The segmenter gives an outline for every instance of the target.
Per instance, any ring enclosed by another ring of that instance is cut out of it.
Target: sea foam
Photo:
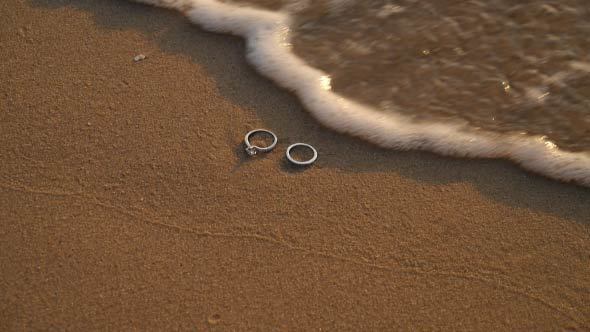
[[[193,22],[206,30],[242,36],[247,42],[247,59],[262,74],[268,77],[281,86],[294,92],[308,111],[324,125],[337,131],[359,137],[382,147],[401,150],[425,150],[448,156],[483,158],[505,158],[511,160],[526,169],[556,179],[574,182],[590,188],[590,154],[583,152],[571,152],[560,150],[551,142],[542,137],[500,134],[488,132],[470,133],[457,125],[444,123],[415,123],[398,114],[385,113],[340,96],[330,89],[330,78],[325,73],[308,65],[291,51],[290,38],[290,16],[286,13],[276,12],[224,3],[214,0],[133,0],[139,2],[179,10]]]

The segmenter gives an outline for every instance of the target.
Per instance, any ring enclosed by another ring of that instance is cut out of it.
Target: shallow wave
[[[590,188],[590,154],[583,152],[569,152],[561,150],[543,137],[498,134],[486,132],[471,133],[454,124],[437,123],[417,124],[398,114],[384,113],[340,96],[331,90],[328,76],[320,70],[311,67],[291,52],[290,40],[290,17],[284,13],[222,3],[216,0],[133,0],[138,2],[180,10],[193,22],[207,30],[238,35],[245,38],[247,46],[247,59],[262,74],[295,93],[309,112],[324,125],[337,131],[356,136],[383,147],[404,150],[414,149],[430,151],[444,155],[460,157],[491,158],[505,158],[513,161],[526,169],[556,179],[574,182]]]

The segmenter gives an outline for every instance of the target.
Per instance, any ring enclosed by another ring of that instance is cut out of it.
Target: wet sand
[[[255,73],[245,62],[241,39],[202,32],[176,13],[116,0],[8,0],[0,3],[0,165],[0,331],[34,330],[335,330],[588,330],[590,326],[590,190],[532,175],[504,161],[450,159],[426,153],[386,151],[320,127],[301,107],[295,98]],[[250,128],[269,127],[282,139],[274,152],[251,160],[242,152],[241,139]],[[301,171],[287,166],[282,155],[287,145],[300,140],[317,146],[321,157],[313,168]],[[134,64],[133,56],[146,54],[148,59]]]

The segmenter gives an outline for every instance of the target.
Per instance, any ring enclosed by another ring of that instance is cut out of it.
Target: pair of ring
[[[264,129],[256,129],[247,133],[244,140],[246,147],[245,149],[248,155],[252,156],[255,155],[259,152],[268,152],[272,150],[277,145],[278,139],[276,135],[272,132],[268,130]],[[287,149],[286,154],[286,158],[293,164],[302,166],[309,165],[315,162],[318,156],[316,149],[312,146],[308,144],[304,143],[296,143],[291,145]],[[250,137],[257,133],[264,133],[268,134],[272,136],[273,140],[271,144],[265,147],[261,147],[250,143]],[[291,155],[291,150],[297,147],[303,147],[308,149],[313,152],[313,156],[307,160],[301,161],[294,159]]]

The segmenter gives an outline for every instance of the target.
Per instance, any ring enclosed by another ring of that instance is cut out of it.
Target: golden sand
[[[306,114],[294,97],[257,75],[244,61],[242,40],[203,32],[175,13],[116,0],[91,1],[7,0],[0,3],[0,247],[0,330],[223,330],[227,331],[324,330],[553,330],[590,328],[590,190],[528,174],[507,162],[488,160],[457,160],[424,153],[386,151],[324,129]],[[244,133],[255,127],[273,128],[281,140],[274,153],[247,159],[240,144]],[[290,168],[282,156],[287,145],[298,140],[313,144],[321,154],[316,165],[304,171]],[[148,58],[134,63],[140,53]]]

